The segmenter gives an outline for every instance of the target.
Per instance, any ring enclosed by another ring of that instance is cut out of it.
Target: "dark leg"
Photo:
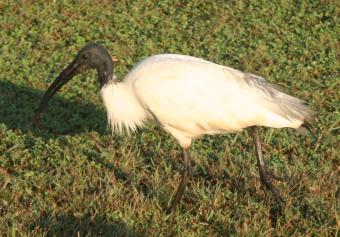
[[[183,149],[184,166],[184,170],[181,179],[181,181],[177,189],[176,194],[174,198],[171,203],[170,207],[167,209],[167,213],[169,213],[173,211],[176,207],[176,206],[180,201],[185,188],[190,178],[191,174],[191,167],[190,160],[191,160],[187,149]]]
[[[261,143],[257,127],[252,127],[255,144],[257,152],[257,163],[260,175],[260,177],[261,183],[265,186],[272,192],[274,197],[276,201],[279,205],[281,207],[284,202],[279,193],[274,187],[271,182],[268,176],[268,174],[266,170],[263,158],[262,151]]]

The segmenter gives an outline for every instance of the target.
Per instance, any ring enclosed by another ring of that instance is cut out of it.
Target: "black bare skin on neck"
[[[80,62],[80,64],[84,65],[82,69],[85,70],[89,67],[97,70],[99,79],[100,85],[101,88],[110,81],[112,80],[113,74],[113,63],[111,57],[109,53],[104,47],[100,45],[95,43],[92,43],[87,45],[78,53],[77,58]]]

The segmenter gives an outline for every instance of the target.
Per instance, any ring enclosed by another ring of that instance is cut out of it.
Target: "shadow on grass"
[[[0,81],[0,123],[4,123],[9,128],[15,130],[20,130],[25,133],[31,132],[35,135],[48,138],[54,135],[67,134],[74,134],[89,131],[95,131],[102,134],[107,130],[106,119],[106,115],[104,110],[91,103],[78,100],[74,101],[68,100],[56,95],[51,99],[46,109],[42,120],[37,128],[33,128],[33,120],[35,112],[43,96],[44,92],[33,88],[23,86],[19,86],[9,82],[4,81]]]
[[[60,214],[56,216],[53,216],[49,213],[42,213],[42,215],[33,223],[29,226],[29,230],[31,233],[42,232],[47,236],[118,236],[144,236],[141,234],[139,234],[132,230],[124,223],[118,220],[110,220],[106,217],[101,215],[97,215],[94,217],[89,214],[81,217],[76,217],[71,213]]]

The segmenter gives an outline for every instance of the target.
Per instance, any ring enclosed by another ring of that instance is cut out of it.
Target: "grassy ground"
[[[219,236],[339,236],[339,174],[340,170],[339,147],[339,8],[339,1],[277,1],[210,1],[206,0],[186,1],[152,1],[148,0],[122,1],[19,1],[1,0],[0,5],[0,229],[1,236]],[[151,125],[131,137],[114,135],[107,129],[105,112],[98,95],[98,84],[95,73],[89,73],[72,81],[51,101],[40,128],[33,128],[31,121],[43,93],[58,74],[73,58],[78,50],[90,41],[100,42],[120,59],[115,68],[116,74],[121,78],[142,58],[158,53],[181,53],[200,57],[260,75],[285,88],[287,92],[306,100],[318,114],[310,135],[303,137],[288,129],[277,130],[261,128],[265,155],[269,168],[277,174],[288,177],[289,182],[275,182],[286,201],[285,217],[277,218],[273,215],[274,201],[269,193],[262,190],[258,176],[252,139],[247,132],[222,136],[208,137],[195,141],[190,153],[194,159],[192,180],[178,211],[168,217],[163,211],[179,181],[182,166],[180,149],[174,140],[157,126]]]

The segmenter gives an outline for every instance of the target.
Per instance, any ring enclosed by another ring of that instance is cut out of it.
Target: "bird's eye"
[[[87,58],[88,60],[88,56],[85,54],[83,54],[82,57],[82,59],[86,60]]]

